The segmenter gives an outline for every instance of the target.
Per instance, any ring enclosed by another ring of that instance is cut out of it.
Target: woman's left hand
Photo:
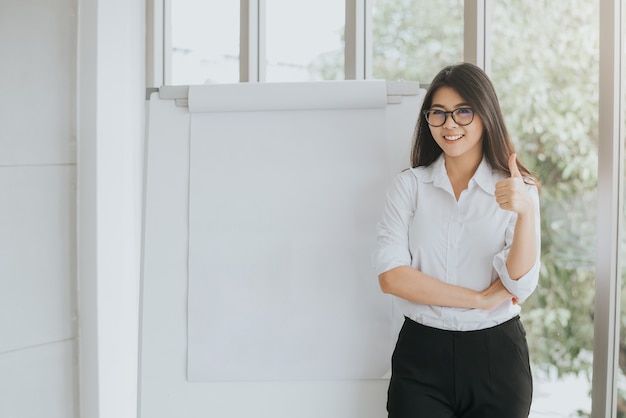
[[[511,177],[502,180],[496,183],[495,193],[496,201],[502,209],[513,211],[521,215],[534,212],[534,203],[532,198],[526,187],[516,162],[517,154],[512,154],[508,160]]]

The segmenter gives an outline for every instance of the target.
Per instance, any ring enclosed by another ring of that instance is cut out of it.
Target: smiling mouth
[[[461,134],[459,135],[444,135],[444,139],[448,141],[456,141],[463,137],[465,135]]]

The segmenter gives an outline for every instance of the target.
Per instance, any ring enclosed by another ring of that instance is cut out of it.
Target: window
[[[319,0],[315,2],[296,2],[288,0],[267,0],[265,13],[266,19],[266,54],[265,81],[299,81],[336,80],[345,78],[344,61],[344,49],[345,5],[335,0]]]
[[[464,42],[464,0],[374,0],[372,7],[372,47],[373,53],[372,76],[377,79],[418,81],[427,85],[442,67],[462,61]]]
[[[560,2],[496,0],[492,4],[492,79],[498,92],[508,126],[521,158],[541,180],[542,244],[542,270],[539,287],[523,308],[522,317],[527,331],[535,382],[533,412],[536,416],[569,417],[589,413],[591,409],[591,381],[594,333],[594,285],[595,281],[598,138],[598,1]]]
[[[166,78],[166,84],[180,85],[234,82],[239,82],[239,69],[240,13],[239,2],[232,1],[204,0],[171,0],[170,28],[171,40],[166,57],[170,56],[170,61],[165,70]]]
[[[240,51],[246,52],[245,62],[255,62],[255,73],[244,75],[251,81],[305,81],[345,79],[344,51],[345,6],[342,2],[323,0],[314,3],[271,0],[259,3],[259,8],[246,9],[249,27],[245,28],[249,36],[242,39],[241,35],[242,10],[238,1],[169,0],[170,12],[166,17],[165,34],[166,41],[165,62],[165,84],[175,85],[240,82]]]

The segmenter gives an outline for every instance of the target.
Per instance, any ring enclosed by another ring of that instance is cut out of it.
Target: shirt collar
[[[495,186],[498,181],[504,177],[495,171],[494,171],[484,156],[472,179],[481,188],[487,193],[491,195],[495,195]]]
[[[445,161],[442,153],[429,167],[419,167],[423,169],[414,169],[413,171],[417,178],[424,182],[432,182],[434,186],[446,189],[450,188],[450,184],[445,167]],[[495,184],[503,177],[493,170],[487,160],[483,158],[470,182],[469,188],[474,183],[490,195],[495,195]]]

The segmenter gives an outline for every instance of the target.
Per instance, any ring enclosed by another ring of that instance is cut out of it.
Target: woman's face
[[[432,136],[443,151],[446,159],[450,158],[467,161],[475,164],[482,159],[482,144],[483,126],[482,121],[478,115],[474,113],[472,122],[464,126],[460,125],[453,119],[451,114],[447,113],[444,125],[437,127],[429,126]],[[454,111],[458,109],[472,109],[455,90],[445,86],[438,89],[433,96],[432,104],[429,110],[438,110],[448,112]],[[462,123],[463,112],[467,113],[467,111],[460,111],[459,116],[455,115],[456,119]]]

